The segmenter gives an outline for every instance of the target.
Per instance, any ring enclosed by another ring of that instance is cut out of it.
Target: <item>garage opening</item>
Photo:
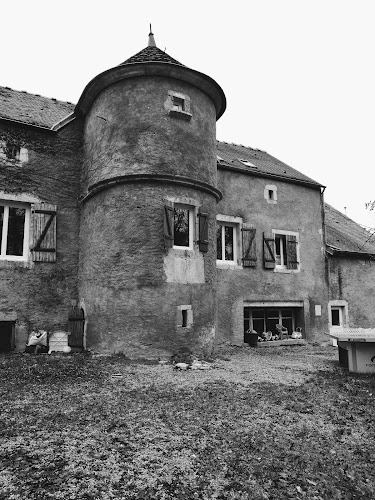
[[[0,321],[0,352],[4,353],[5,352],[9,352],[14,349],[14,329],[15,323],[10,321]]]
[[[271,341],[283,339],[291,339],[294,332],[303,332],[304,328],[304,320],[303,307],[244,307],[244,334],[249,330],[255,330],[259,336],[265,341]]]

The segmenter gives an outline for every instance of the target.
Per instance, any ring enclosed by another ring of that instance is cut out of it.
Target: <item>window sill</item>
[[[224,269],[242,269],[243,266],[238,264],[239,263],[232,261],[234,262],[220,261],[217,260],[216,262],[217,268]]]
[[[291,274],[295,273],[299,273],[300,271],[299,269],[295,269],[279,268],[275,267],[274,272],[277,273]]]
[[[192,116],[192,114],[187,112],[173,109],[169,110],[169,115],[175,118],[177,118],[182,119],[186,121],[190,121]]]
[[[32,268],[34,264],[32,261],[28,260],[14,259],[15,260],[11,259],[0,258],[0,268],[4,269],[9,268],[7,269],[24,268]]]

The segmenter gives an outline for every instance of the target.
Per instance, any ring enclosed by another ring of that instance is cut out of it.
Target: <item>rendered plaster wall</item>
[[[342,300],[347,302],[348,308],[348,326],[355,328],[375,328],[375,261],[371,260],[337,257],[329,257],[327,262],[329,274],[329,300],[332,301]]]
[[[28,149],[28,161],[23,163],[1,156],[0,161],[0,182],[1,190],[8,198],[16,200],[32,200],[57,205],[57,263],[32,262],[31,258],[26,262],[17,262],[6,260],[0,260],[0,321],[15,321],[15,338],[17,350],[24,350],[28,335],[34,329],[44,329],[51,331],[66,329],[69,310],[72,301],[77,297],[79,215],[78,197],[79,193],[80,149],[81,127],[78,121],[72,123],[57,133],[4,122],[0,124],[0,140],[9,141]]]
[[[207,352],[212,350],[215,330],[215,293],[216,273],[214,240],[215,234],[215,214],[216,202],[214,197],[174,185],[148,184],[124,184],[104,190],[86,202],[82,211],[80,275],[80,297],[85,301],[87,320],[87,347],[96,351],[122,352],[130,357],[171,354],[186,346],[197,352]],[[164,246],[164,199],[187,196],[199,206],[204,206],[209,214],[209,251],[205,253],[200,252],[196,243],[193,250],[178,250],[173,248],[166,252]],[[191,306],[193,323],[189,328],[182,327],[181,305]]]
[[[101,92],[87,115],[85,127],[85,155],[83,179],[83,190],[101,180],[123,175],[136,174],[171,174],[198,180],[216,186],[216,117],[214,105],[208,96],[196,88],[181,81],[164,77],[153,76],[126,79],[112,85]],[[172,105],[171,98],[167,93],[171,90],[189,96],[192,117],[189,121],[168,115]]]
[[[255,267],[236,267],[218,268],[218,285],[217,289],[218,305],[218,341],[243,342],[244,329],[243,314],[244,306],[248,302],[291,302],[303,302],[304,314],[304,336],[309,340],[323,340],[328,332],[327,301],[327,286],[325,276],[325,263],[323,247],[321,203],[319,190],[313,189],[295,184],[219,169],[218,174],[218,187],[223,193],[223,200],[217,205],[218,214],[241,217],[244,222],[254,224],[256,229],[257,262]],[[263,232],[272,233],[272,229],[297,232],[299,236],[300,268],[298,272],[276,272],[272,269],[263,269]],[[265,186],[270,184],[277,186],[277,203],[268,203],[264,195]],[[321,305],[322,315],[316,315],[316,308]]]
[[[125,79],[106,88],[98,95],[86,117],[84,139],[83,193],[89,192],[91,187],[99,182],[104,183],[103,190],[92,195],[84,201],[81,221],[80,296],[86,306],[87,326],[87,348],[123,353],[133,357],[176,352],[181,346],[188,346],[195,351],[210,351],[213,345],[215,330],[215,291],[216,273],[214,243],[216,198],[209,190],[196,189],[192,181],[216,187],[216,114],[213,102],[205,93],[182,81],[165,77],[152,76]],[[197,246],[198,233],[196,227],[194,249],[190,251],[170,249],[167,255],[164,248],[164,204],[165,200],[183,200],[197,209],[202,206],[210,215],[209,251],[202,255]],[[186,121],[187,115],[173,116],[169,113],[172,106],[170,91],[189,97],[191,118]],[[189,306],[189,326],[183,328],[181,306]],[[148,181],[128,178],[135,175],[149,175]],[[182,185],[175,182],[180,176],[190,181]],[[120,179],[119,185],[104,184],[109,180]]]

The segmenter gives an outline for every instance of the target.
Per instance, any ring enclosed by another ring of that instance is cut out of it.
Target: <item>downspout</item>
[[[320,193],[321,205],[322,227],[322,243],[323,245],[322,250],[325,260],[325,279],[328,289],[328,293],[329,291],[329,280],[328,259],[326,249],[326,232],[325,213],[324,194],[326,187],[324,186],[323,185]]]

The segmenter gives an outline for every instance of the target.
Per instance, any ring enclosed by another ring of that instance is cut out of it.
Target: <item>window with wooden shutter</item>
[[[174,203],[168,200],[164,200],[164,244],[166,252],[173,247],[174,241]]]
[[[42,203],[40,204],[33,204],[31,208],[32,236],[32,241],[31,248],[33,261],[38,262],[56,262],[56,206],[50,204]]]
[[[287,267],[288,269],[297,270],[298,268],[298,263],[299,265],[297,254],[297,244],[298,246],[297,237],[294,235],[289,235],[289,233],[286,237],[286,241],[287,261]]]
[[[244,223],[242,227],[242,244],[243,254],[242,261],[244,267],[255,267],[257,262],[256,247],[256,230],[254,224]]]
[[[264,268],[267,269],[274,269],[275,267],[275,240],[273,235],[269,234],[263,233],[263,254]]]
[[[199,241],[198,239],[199,246],[199,250],[202,252],[207,252],[208,250],[208,213],[207,213],[201,208],[200,208],[198,213],[199,221]]]

